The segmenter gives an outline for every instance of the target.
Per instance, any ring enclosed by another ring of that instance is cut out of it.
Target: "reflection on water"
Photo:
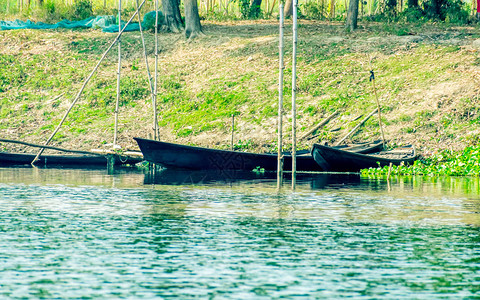
[[[480,297],[480,270],[479,229],[480,221],[479,180],[470,178],[393,178],[389,185],[385,181],[355,176],[307,174],[299,176],[295,193],[286,188],[277,193],[275,174],[231,174],[227,176],[194,172],[162,172],[149,175],[137,170],[119,169],[110,175],[106,170],[20,169],[0,169],[0,233],[0,298],[176,298],[180,299],[203,298],[234,299],[311,298],[470,298]]]

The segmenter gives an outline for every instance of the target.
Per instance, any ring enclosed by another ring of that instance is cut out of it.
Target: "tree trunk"
[[[480,19],[480,0],[477,0],[477,19]]]
[[[330,18],[333,19],[335,18],[335,0],[330,0]]]
[[[198,5],[197,0],[184,0],[185,12],[185,36],[189,39],[193,39],[203,34],[201,26],[199,14],[198,9]]]
[[[291,0],[287,0],[285,1],[284,12],[284,17],[286,18],[292,15],[293,13],[293,1]]]
[[[184,28],[179,7],[181,1],[177,0],[163,0],[162,3],[163,7],[164,19],[165,24],[164,25],[166,31],[177,33],[181,32]]]
[[[358,11],[359,0],[350,0],[347,16],[346,25],[347,29],[351,30],[349,31],[353,31],[358,28],[357,27]]]

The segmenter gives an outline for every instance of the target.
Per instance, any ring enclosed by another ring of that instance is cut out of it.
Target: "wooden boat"
[[[380,166],[382,167],[390,164],[399,165],[402,163],[407,164],[412,164],[417,159],[417,155],[415,149],[412,145],[398,148],[393,150],[376,152],[374,153],[357,153],[334,148],[317,144],[312,147],[312,155],[314,159],[325,171],[344,172],[357,172],[362,169],[373,168]]]
[[[41,155],[36,165],[39,166],[107,166],[107,156],[101,155]],[[19,153],[0,152],[0,166],[30,165],[36,155],[35,154]],[[141,158],[123,157],[119,155],[114,155],[115,163],[116,165],[125,164],[134,164],[144,160]]]
[[[214,149],[183,145],[152,140],[140,138],[134,138],[137,142],[144,157],[149,162],[154,163],[166,168],[174,168],[198,170],[238,170],[251,171],[258,167],[262,168],[268,171],[273,171],[277,169],[277,154],[271,153],[260,154],[247,152]],[[309,151],[298,151],[296,159],[297,171],[322,171],[322,169],[314,160]],[[380,142],[374,143],[367,143],[351,147],[352,151],[367,152],[377,151],[384,145]],[[291,171],[292,159],[291,154],[287,153],[284,157],[284,170]],[[349,148],[348,146],[339,146],[345,150]]]

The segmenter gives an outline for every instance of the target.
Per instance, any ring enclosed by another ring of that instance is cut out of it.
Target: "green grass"
[[[473,95],[447,95],[443,101],[451,105],[451,110],[439,111],[434,99],[414,98],[423,105],[417,107],[410,93],[425,95],[438,84],[453,82],[475,63],[476,55],[456,46],[431,43],[401,44],[384,39],[372,44],[365,41],[381,36],[381,32],[364,32],[349,36],[337,31],[319,34],[322,25],[306,25],[299,47],[297,90],[297,107],[300,135],[333,111],[341,110],[342,121],[333,120],[324,128],[318,131],[320,140],[334,140],[355,126],[359,121],[354,117],[367,114],[376,106],[369,70],[373,68],[376,73],[376,88],[381,101],[385,127],[389,128],[394,125],[399,128],[387,138],[394,141],[417,137],[440,144],[442,139],[457,139],[466,145],[479,142],[473,133],[458,138],[457,133],[472,131],[480,122],[478,99]],[[271,32],[256,32],[251,36],[238,35],[234,27],[220,44],[214,33],[194,43],[186,43],[171,35],[161,35],[162,48],[159,75],[158,106],[160,127],[171,133],[171,139],[178,138],[195,144],[195,137],[202,133],[215,134],[229,134],[232,114],[245,126],[238,127],[238,139],[243,140],[253,130],[267,129],[272,133],[250,140],[248,147],[275,147],[275,119],[277,114],[278,46]],[[114,35],[94,31],[61,31],[20,31],[0,32],[0,40],[4,41],[0,56],[0,128],[20,130],[24,136],[33,138],[48,135],[59,121]],[[100,70],[86,87],[80,100],[69,116],[67,128],[58,142],[66,143],[84,139],[92,133],[100,141],[109,140],[116,96],[116,55],[114,50],[102,64]],[[139,33],[127,33],[124,39],[120,103],[122,124],[121,131],[133,135],[145,134],[151,127],[151,98],[142,55]],[[289,113],[291,107],[291,65],[287,54],[284,82],[284,110]],[[378,134],[378,124],[374,116],[352,139],[371,138]],[[331,37],[344,34],[341,42],[325,42]],[[148,50],[151,54],[153,35],[147,33]],[[289,138],[289,122],[286,117],[286,138]],[[291,49],[291,40],[287,40],[286,49]],[[266,37],[260,43],[254,40],[259,37]],[[52,42],[56,47],[42,48]],[[52,100],[63,92],[63,98]],[[334,133],[329,129],[342,128]],[[20,50],[6,51],[15,47]],[[407,102],[409,111],[404,110]],[[88,141],[96,140],[89,136]]]

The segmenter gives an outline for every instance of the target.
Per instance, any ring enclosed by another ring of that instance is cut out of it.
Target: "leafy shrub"
[[[156,15],[155,11],[151,11],[151,12],[146,13],[143,19],[142,26],[143,26],[143,30],[150,30],[150,29],[154,30]],[[162,12],[160,11],[158,11],[158,21],[157,25],[160,27],[164,22],[164,16]]]
[[[463,4],[461,0],[429,0],[424,3],[424,12],[428,19],[438,19],[442,21],[446,21],[450,23],[466,23],[468,19],[468,11],[465,10]]]
[[[93,15],[93,6],[91,1],[89,0],[77,0],[74,4],[73,10],[73,14],[72,19],[75,20],[82,20],[87,18]]]
[[[325,3],[321,2],[322,3],[308,2],[304,5],[302,5],[302,14],[305,18],[315,20],[323,20],[326,18],[325,16],[327,12],[327,8],[325,7]]]
[[[257,1],[243,0],[237,0],[239,4],[240,12],[243,19],[256,19],[262,17],[262,14],[260,6],[255,3]]]
[[[50,20],[54,20],[56,17],[56,8],[55,3],[53,0],[49,0],[45,2],[43,6],[43,10],[45,15],[45,20],[49,21]]]
[[[449,23],[462,24],[464,24],[468,22],[469,14],[467,10],[463,8],[462,3],[461,1],[457,0],[451,0],[448,4],[445,9],[445,21]]]
[[[399,14],[399,19],[403,21],[410,22],[415,22],[422,21],[425,17],[424,13],[421,8],[417,7],[409,7]]]
[[[465,24],[469,22],[469,13],[470,7],[461,0],[426,0],[419,6],[413,6],[407,7],[404,11],[397,13],[397,6],[398,0],[386,0],[384,10],[379,14],[367,17],[368,20],[379,22],[390,22],[394,21],[415,22],[422,22],[430,20],[438,20],[456,24]]]

